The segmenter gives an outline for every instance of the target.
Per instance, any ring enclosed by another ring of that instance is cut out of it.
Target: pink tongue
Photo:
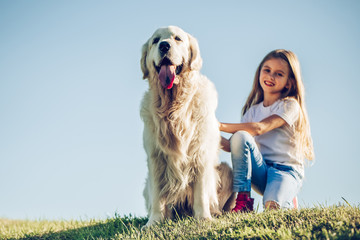
[[[176,67],[175,65],[162,65],[159,74],[159,79],[163,87],[167,89],[171,89],[172,88],[175,77],[175,73]]]

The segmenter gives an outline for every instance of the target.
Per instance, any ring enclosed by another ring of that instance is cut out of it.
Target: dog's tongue
[[[171,89],[173,87],[173,83],[175,78],[176,73],[175,75],[176,66],[174,65],[162,65],[159,74],[159,79],[163,87],[167,89]]]

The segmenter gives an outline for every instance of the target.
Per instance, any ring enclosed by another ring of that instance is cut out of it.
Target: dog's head
[[[147,42],[143,45],[142,50],[141,67],[144,79],[148,79],[153,78],[157,79],[163,88],[170,89],[172,88],[174,84],[178,84],[180,80],[180,76],[186,72],[191,71],[199,71],[202,65],[202,59],[201,59],[197,40],[189,34],[177,27],[173,26],[163,28],[159,28]]]

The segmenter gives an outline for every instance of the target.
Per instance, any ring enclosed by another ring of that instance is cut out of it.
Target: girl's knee
[[[236,146],[243,145],[247,142],[251,140],[253,138],[248,132],[244,131],[237,131],[239,132],[235,132],[231,138],[230,141],[231,146]]]

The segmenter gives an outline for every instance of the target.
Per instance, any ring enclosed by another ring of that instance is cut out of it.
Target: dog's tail
[[[217,166],[217,170],[219,174],[220,182],[218,188],[218,193],[219,207],[220,211],[231,211],[231,210],[235,205],[236,193],[232,193],[233,179],[233,174],[232,170],[227,163],[222,162],[222,163]]]

